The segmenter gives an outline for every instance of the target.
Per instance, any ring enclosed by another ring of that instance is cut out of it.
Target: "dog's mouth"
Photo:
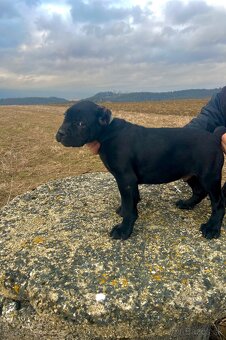
[[[57,142],[61,143],[63,146],[68,147],[80,147],[84,145],[85,143],[81,141],[75,141],[69,140],[67,136],[62,134],[59,131],[56,135],[56,138]]]
[[[59,142],[65,147],[72,147],[74,146],[62,140]]]
[[[85,143],[76,142],[75,144],[75,142],[71,142],[64,139],[62,139],[59,141],[63,146],[68,147],[82,147]]]

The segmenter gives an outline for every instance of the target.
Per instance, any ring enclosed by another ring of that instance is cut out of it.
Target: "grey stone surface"
[[[120,222],[121,218],[116,215],[115,210],[119,204],[119,193],[115,182],[111,174],[100,173],[68,178],[47,183],[30,192],[17,197],[1,210],[0,234],[0,333],[3,339],[15,338],[20,339],[52,338],[63,339],[114,339],[118,338],[145,339],[207,339],[211,322],[226,315],[226,291],[225,278],[226,256],[226,233],[224,229],[220,238],[216,240],[207,240],[202,237],[198,227],[206,221],[210,212],[210,202],[206,199],[192,211],[183,211],[176,208],[174,202],[181,198],[189,196],[190,191],[182,181],[171,183],[166,185],[140,186],[142,200],[139,204],[139,216],[132,237],[126,241],[113,240],[108,236],[112,226]]]

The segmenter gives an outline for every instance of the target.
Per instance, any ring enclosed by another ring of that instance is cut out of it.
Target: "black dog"
[[[113,227],[110,235],[115,239],[127,239],[132,233],[134,224],[138,216],[137,205],[140,199],[138,188],[138,184],[157,184],[169,182],[188,177],[187,182],[192,189],[193,195],[189,200],[180,200],[175,204],[182,209],[191,209],[209,194],[211,202],[212,213],[207,223],[201,225],[202,235],[208,239],[220,237],[220,231],[225,211],[224,200],[221,189],[221,174],[224,158],[220,145],[221,135],[226,132],[226,128],[218,128],[215,134],[193,128],[147,128],[129,123],[124,120],[116,118],[112,119],[111,111],[88,101],[81,101],[68,109],[65,114],[65,119],[56,136],[57,141],[68,147],[80,147],[93,141],[99,141],[101,145],[99,152],[101,160],[116,179],[121,196],[121,206],[116,210],[123,218],[122,223]]]

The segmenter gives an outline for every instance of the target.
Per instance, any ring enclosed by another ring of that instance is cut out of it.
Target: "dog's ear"
[[[105,126],[109,124],[110,124],[110,123],[112,119],[112,114],[110,110],[104,107],[100,106],[98,109],[98,120],[100,125]]]

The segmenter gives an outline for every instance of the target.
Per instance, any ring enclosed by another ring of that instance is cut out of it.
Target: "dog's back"
[[[99,156],[103,156],[103,161],[107,163],[109,170],[123,172],[128,172],[130,167],[132,167],[137,177],[139,183],[148,184],[166,183],[184,177],[193,175],[202,176],[208,171],[215,172],[220,172],[223,165],[223,154],[220,147],[220,139],[213,134],[208,132],[190,128],[147,128],[129,123],[121,120],[117,120],[117,125],[123,124],[123,128],[118,129],[112,138],[107,140],[106,146],[104,144]]]

